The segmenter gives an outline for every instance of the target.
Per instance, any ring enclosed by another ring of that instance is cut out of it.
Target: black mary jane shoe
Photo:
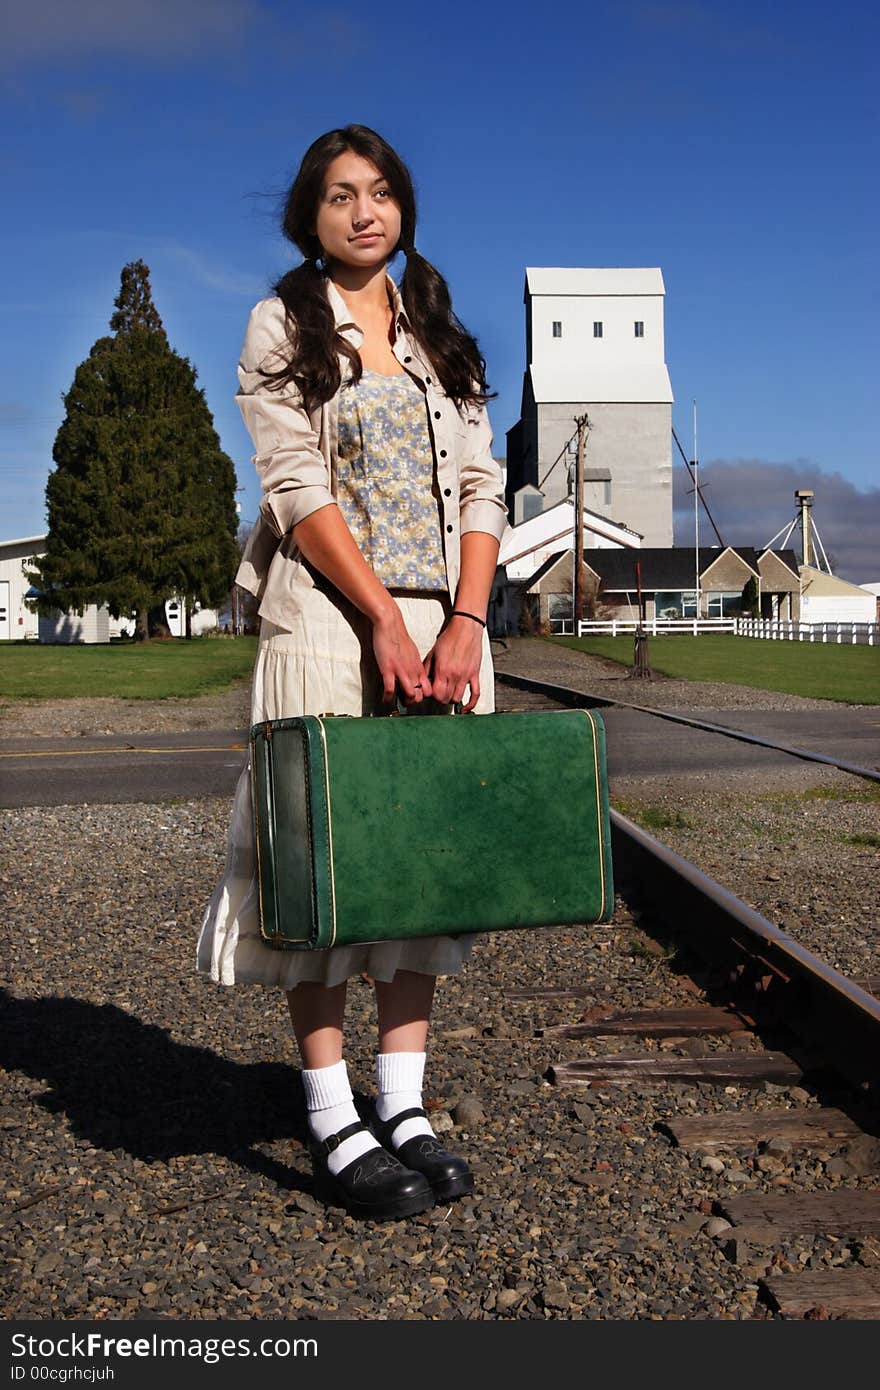
[[[357,1217],[376,1220],[395,1220],[424,1211],[434,1204],[434,1195],[428,1181],[422,1174],[408,1169],[400,1159],[380,1147],[369,1150],[335,1174],[331,1173],[327,1165],[327,1158],[343,1141],[359,1132],[369,1132],[363,1123],[356,1121],[323,1141],[312,1141],[309,1145],[313,1163],[316,1191],[323,1200],[343,1205],[348,1212]]]
[[[465,1160],[447,1151],[434,1135],[418,1134],[392,1150],[391,1137],[394,1131],[403,1121],[413,1118],[428,1118],[423,1108],[410,1108],[383,1122],[374,1111],[371,1126],[374,1136],[409,1169],[424,1175],[431,1187],[435,1201],[440,1202],[473,1193],[473,1176]]]

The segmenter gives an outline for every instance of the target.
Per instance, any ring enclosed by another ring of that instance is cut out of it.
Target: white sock
[[[426,1056],[424,1052],[394,1052],[378,1055],[376,1060],[377,1094],[376,1108],[379,1118],[384,1121],[405,1110],[422,1106],[422,1086]],[[394,1149],[417,1135],[433,1135],[433,1131],[426,1118],[412,1118],[402,1122],[392,1133],[390,1142]]]
[[[345,1061],[341,1060],[336,1064],[318,1069],[303,1069],[301,1073],[305,1092],[309,1129],[315,1140],[324,1140],[360,1119],[354,1104]],[[364,1131],[348,1137],[327,1158],[327,1169],[334,1175],[365,1153],[379,1146],[371,1134]]]

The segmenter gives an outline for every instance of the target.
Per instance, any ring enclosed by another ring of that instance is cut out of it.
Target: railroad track
[[[880,783],[880,771],[816,752],[769,740],[732,727],[703,721],[672,711],[590,694],[557,684],[548,683],[510,673],[495,671],[496,681],[512,688],[543,696],[565,707],[598,709],[614,707],[644,714],[726,737],[741,742],[784,753],[794,758],[831,766],[861,778]]]
[[[718,1086],[759,1086],[765,1083],[801,1087],[816,1097],[834,1095],[835,1104],[814,1103],[778,1111],[688,1114],[662,1127],[671,1141],[711,1165],[720,1153],[751,1152],[758,1171],[772,1172],[777,1153],[840,1154],[839,1175],[878,1179],[876,1183],[822,1190],[742,1193],[714,1201],[714,1219],[732,1260],[767,1266],[757,1285],[764,1304],[785,1318],[880,1318],[880,1271],[876,1267],[778,1272],[781,1245],[792,1236],[812,1234],[871,1244],[880,1258],[880,998],[880,979],[851,981],[627,818],[611,810],[616,888],[650,933],[675,937],[720,974],[712,998],[696,1007],[589,1012],[581,1022],[543,1030],[546,1040],[631,1038],[645,1049],[632,1055],[587,1056],[551,1063],[547,1077],[563,1088],[642,1086],[656,1082]],[[581,708],[624,703],[592,697],[565,687],[497,672],[496,680],[558,705]],[[793,749],[681,716],[633,705],[626,706],[835,766],[858,776],[880,781],[878,773],[804,750]],[[659,1047],[670,1040],[716,1040],[719,1049],[695,1056],[673,1056]],[[555,997],[552,990],[518,992],[520,999]],[[726,1051],[720,1040],[736,1037],[742,1046]]]

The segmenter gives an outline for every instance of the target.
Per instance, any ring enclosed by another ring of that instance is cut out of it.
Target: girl
[[[250,314],[239,369],[239,405],[254,442],[264,498],[236,580],[260,598],[261,634],[253,684],[252,722],[307,714],[370,715],[400,698],[407,704],[463,702],[463,712],[493,710],[493,675],[484,620],[506,518],[500,470],[492,457],[484,363],[475,340],[455,318],[445,280],[414,248],[416,213],[411,177],[398,155],[378,134],[361,125],[323,134],[308,150],[286,200],[283,230],[305,257]],[[206,911],[198,948],[198,968],[220,983],[255,982],[284,988],[300,1055],[318,1190],[356,1215],[390,1220],[473,1190],[465,1160],[446,1152],[435,1138],[420,1103],[426,1043],[436,975],[456,973],[470,953],[470,937],[445,937],[307,952],[275,952],[261,941],[257,923],[249,771],[244,770],[236,792],[225,873]],[[357,1117],[343,1057],[343,1021],[347,978],[365,972],[375,981],[378,1017],[377,1100],[370,1130]],[[407,258],[399,292],[386,269],[400,251]]]

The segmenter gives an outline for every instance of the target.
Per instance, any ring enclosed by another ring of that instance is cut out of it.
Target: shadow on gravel
[[[257,1150],[254,1146],[280,1139],[307,1140],[304,1103],[289,1066],[276,1063],[234,1063],[205,1048],[174,1043],[161,1028],[141,1021],[113,1005],[96,1005],[69,997],[16,998],[0,988],[0,1066],[46,1081],[52,1089],[35,1101],[51,1112],[65,1114],[76,1137],[107,1151],[121,1150],[145,1162],[186,1155],[219,1154],[288,1190],[311,1189],[311,1178]]]

